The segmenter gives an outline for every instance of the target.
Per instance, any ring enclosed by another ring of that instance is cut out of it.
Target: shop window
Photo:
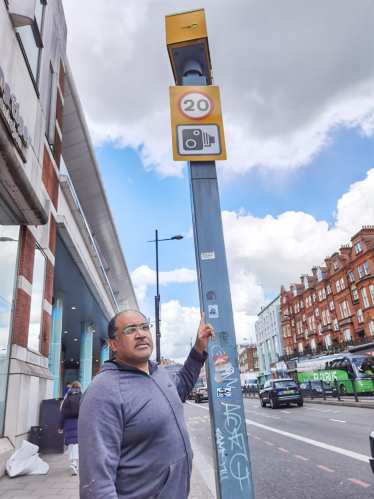
[[[40,349],[40,344],[43,313],[44,291],[46,264],[46,257],[39,247],[37,246],[35,251],[32,288],[31,301],[31,306],[28,341],[28,348],[39,353]]]
[[[34,24],[17,28],[17,31],[29,69],[33,77],[35,84],[38,79],[38,71],[40,50],[41,50],[43,46],[41,32],[42,34],[43,12],[45,4],[45,0],[36,0],[35,17]]]
[[[2,375],[0,377],[0,435],[3,436],[4,417],[5,411],[6,391],[8,379],[8,372],[10,353],[10,345],[12,322],[12,311],[14,308],[14,303],[16,287],[16,280],[18,257],[18,253],[20,228],[16,225],[0,225],[0,310],[1,324],[0,329],[1,333],[0,356],[0,371]]]

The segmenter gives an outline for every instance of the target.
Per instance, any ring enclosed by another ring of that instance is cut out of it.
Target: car
[[[372,431],[369,437],[370,449],[371,457],[369,457],[369,461],[371,469],[374,475],[374,431]]]
[[[311,381],[309,385],[309,381],[305,381],[300,385],[303,396],[311,396],[310,385],[311,384],[313,398],[323,397],[322,387],[320,381]],[[325,382],[323,382],[324,391],[326,396],[337,397],[338,393],[336,388]]]
[[[303,406],[303,397],[300,386],[292,379],[273,379],[266,381],[263,390],[260,391],[260,402],[263,408],[268,404],[270,404],[271,408],[275,409],[281,405],[289,405],[294,403],[301,407]]]
[[[195,397],[195,403],[200,403],[204,400],[208,400],[208,391],[207,387],[202,387],[197,390]]]

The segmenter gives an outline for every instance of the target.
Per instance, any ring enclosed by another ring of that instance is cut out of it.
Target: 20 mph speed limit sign
[[[226,152],[224,139],[222,115],[219,91],[219,87],[214,86],[194,87],[179,87],[170,87],[171,116],[173,147],[173,158],[177,161],[190,161],[197,160],[201,161],[222,160],[226,160]]]

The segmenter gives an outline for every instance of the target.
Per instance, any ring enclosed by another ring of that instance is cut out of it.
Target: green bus
[[[341,395],[354,394],[352,380],[354,380],[356,392],[363,394],[374,394],[374,352],[357,351],[344,353],[328,356],[324,356],[312,359],[300,360],[297,365],[297,376],[299,382],[322,380],[334,387],[336,379],[338,384],[338,389]]]

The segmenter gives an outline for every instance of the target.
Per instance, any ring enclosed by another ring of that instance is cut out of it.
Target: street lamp
[[[160,298],[159,289],[159,282],[158,259],[158,242],[173,240],[179,240],[183,239],[183,236],[179,235],[174,236],[170,238],[164,239],[158,239],[158,232],[156,229],[155,234],[155,240],[147,242],[156,242],[156,285],[155,308],[155,314],[156,336],[156,362],[160,363],[161,359],[160,348],[160,341],[161,335],[160,331],[159,316]]]

